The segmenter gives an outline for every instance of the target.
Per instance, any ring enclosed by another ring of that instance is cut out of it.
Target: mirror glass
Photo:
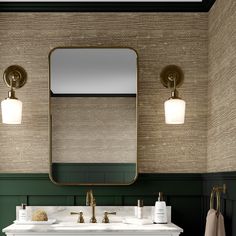
[[[69,184],[83,185],[130,184],[136,179],[137,175],[137,58],[137,54],[133,49],[127,48],[56,48],[50,54],[50,107],[51,127],[50,132],[51,136],[50,175],[51,180],[55,183],[64,185]]]

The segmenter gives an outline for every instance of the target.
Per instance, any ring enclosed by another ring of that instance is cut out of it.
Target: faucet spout
[[[86,198],[86,204],[87,206],[91,206],[92,208],[92,216],[90,220],[90,223],[97,223],[96,216],[95,218],[95,213],[96,201],[94,195],[93,197],[93,193],[92,190],[88,190],[90,191],[87,191]]]
[[[90,191],[87,191],[86,198],[86,206],[91,206],[92,202],[93,204],[93,199],[94,199],[92,190],[88,190]]]

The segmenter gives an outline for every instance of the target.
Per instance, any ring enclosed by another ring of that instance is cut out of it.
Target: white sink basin
[[[86,228],[86,227],[90,228],[92,227],[101,228],[105,228],[109,226],[109,225],[113,225],[118,223],[107,223],[109,224],[101,223],[83,223],[67,222],[62,222],[60,223],[54,224],[51,226],[56,227],[81,227]]]
[[[129,228],[129,226],[122,223],[121,222],[117,223],[84,223],[66,222],[62,222],[60,223],[59,223],[51,225],[54,229],[63,230],[80,230],[87,231],[85,230],[94,231],[101,231],[105,230],[106,231],[115,230],[119,230],[125,227],[125,228]]]

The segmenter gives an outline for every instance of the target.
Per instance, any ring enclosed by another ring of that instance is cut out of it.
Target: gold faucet
[[[92,190],[88,190],[90,191],[87,191],[86,198],[86,204],[87,206],[91,206],[92,208],[92,216],[90,220],[90,223],[97,223],[97,221],[95,217],[95,211],[96,201],[93,195],[93,194]]]

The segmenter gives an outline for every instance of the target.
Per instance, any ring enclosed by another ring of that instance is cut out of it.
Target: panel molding
[[[96,195],[115,195],[119,196],[126,195],[124,196],[137,195],[151,195],[156,194],[158,197],[158,191],[163,191],[164,193],[179,196],[199,195],[202,187],[201,182],[201,174],[139,174],[137,181],[131,185],[125,186],[59,186],[52,183],[49,178],[49,175],[44,173],[40,174],[21,174],[17,173],[1,174],[0,172],[0,182],[3,187],[0,190],[0,195],[17,195],[21,194],[46,195],[70,195],[73,193],[72,195],[85,195],[86,190],[90,188],[94,189],[96,191]],[[157,186],[159,189],[153,189],[153,186]]]
[[[208,173],[202,174],[203,181],[204,180],[218,180],[222,181],[229,180],[236,180],[236,172],[234,171],[230,171],[232,172],[224,172],[212,173]]]

